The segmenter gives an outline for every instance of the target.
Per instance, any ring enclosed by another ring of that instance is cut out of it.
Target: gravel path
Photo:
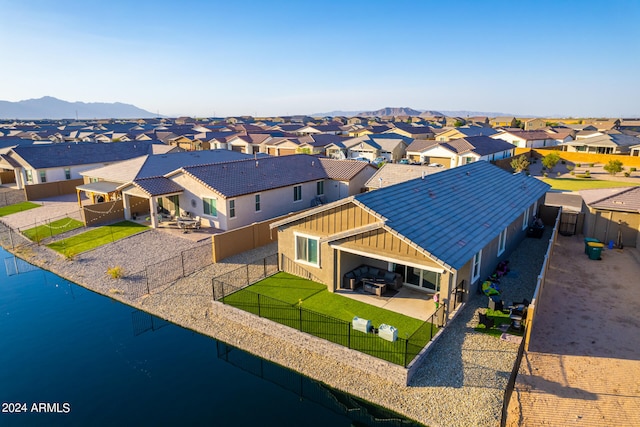
[[[431,426],[499,426],[504,390],[516,357],[517,345],[473,330],[477,323],[477,312],[487,305],[487,297],[473,294],[456,318],[450,322],[433,350],[429,353],[408,387],[393,383],[312,351],[271,336],[223,316],[219,303],[212,303],[211,278],[242,266],[249,261],[275,253],[277,248],[275,243],[211,265],[156,293],[132,300],[121,280],[114,280],[105,273],[108,268],[118,265],[124,269],[125,274],[141,270],[142,266],[161,261],[199,244],[155,230],[149,230],[75,257],[69,260],[43,246],[32,245],[18,249],[20,256],[35,264],[88,288],[263,357],[341,390],[388,408]],[[502,279],[503,298],[508,302],[525,298],[531,300],[550,234],[547,228],[544,239],[525,239],[510,258],[511,273]]]

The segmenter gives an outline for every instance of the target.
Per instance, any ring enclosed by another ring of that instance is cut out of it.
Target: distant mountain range
[[[494,117],[503,116],[519,116],[511,113],[491,112],[470,111],[462,110],[455,111],[445,110],[438,111],[430,110],[417,110],[407,107],[386,107],[375,111],[333,111],[325,113],[316,113],[311,115],[315,117],[336,116],[342,116],[351,117],[356,116],[367,117],[400,116],[414,116],[429,117],[438,116],[459,117],[463,118],[467,117],[480,116]],[[536,117],[534,116],[526,116],[529,117]]]
[[[133,118],[149,118],[158,117],[158,115],[142,109],[130,104],[118,103],[106,103],[94,102],[90,103],[78,102],[69,102],[52,97],[47,96],[37,99],[29,99],[16,102],[4,101],[0,101],[0,119],[97,119],[120,118],[126,119]]]

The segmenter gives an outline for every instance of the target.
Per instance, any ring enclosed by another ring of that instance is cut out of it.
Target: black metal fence
[[[127,285],[129,296],[134,299],[166,287],[180,279],[188,276],[203,268],[207,267],[213,263],[211,242],[207,240],[205,243],[185,250],[173,257],[145,266],[144,270],[132,274],[128,274],[124,279]]]
[[[227,295],[230,289],[237,290],[243,288],[272,275],[279,272],[278,263],[278,257],[276,253],[272,255],[249,262],[244,266],[233,270],[213,278],[212,281],[212,292],[214,300],[219,300],[223,298]],[[225,290],[225,286],[229,287]]]
[[[280,270],[294,275],[300,277],[319,283],[323,283],[323,281],[318,278],[310,272],[304,268],[298,263],[292,260],[283,254],[281,254],[280,263]]]
[[[244,286],[238,287],[219,281],[219,289],[215,288],[217,299],[224,303],[273,321],[346,347],[406,367],[434,336],[438,331],[438,319],[444,318],[444,306],[439,307],[433,315],[425,322],[410,336],[405,338],[399,337],[393,341],[382,339],[374,328],[367,333],[354,329],[353,323],[319,313],[305,308],[300,304],[292,304],[254,292]]]

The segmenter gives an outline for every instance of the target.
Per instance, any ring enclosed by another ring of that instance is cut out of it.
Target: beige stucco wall
[[[184,192],[180,197],[180,206],[182,210],[189,211],[192,216],[201,216],[204,226],[214,227],[224,230],[230,230],[290,213],[310,208],[313,200],[316,196],[316,181],[302,183],[302,199],[298,201],[293,201],[293,186],[281,188],[235,197],[235,211],[237,215],[233,218],[229,218],[229,200],[184,174],[177,174],[170,178],[184,188]],[[217,216],[204,215],[202,197],[217,199]],[[255,194],[260,194],[260,212],[255,211]],[[195,207],[190,203],[195,200]]]
[[[634,247],[640,247],[640,214],[628,212],[624,212],[600,210],[588,208],[584,224],[584,231],[585,237],[591,237],[596,238],[608,245],[609,241],[617,242],[618,229],[622,230],[622,240],[623,246]],[[619,227],[619,221],[623,224]]]

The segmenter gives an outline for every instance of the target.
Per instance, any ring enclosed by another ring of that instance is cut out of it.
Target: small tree
[[[607,163],[609,164],[604,165],[603,169],[607,172],[612,175],[616,175],[618,173],[623,171],[623,163],[619,160],[615,159],[617,160],[611,160]]]
[[[525,155],[523,155],[513,158],[510,164],[510,165],[516,174],[517,173],[527,170],[530,164],[529,160],[527,159]]]
[[[456,120],[454,123],[454,127],[458,128],[459,127],[464,126],[465,123],[461,120]]]
[[[542,164],[550,171],[553,169],[560,160],[560,156],[557,153],[553,152],[542,158]]]

